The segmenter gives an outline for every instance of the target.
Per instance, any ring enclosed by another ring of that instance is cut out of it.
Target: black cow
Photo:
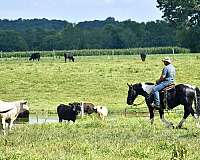
[[[73,63],[75,59],[74,58],[72,54],[70,53],[64,53],[65,62],[66,64],[66,60],[69,59],[69,61],[73,61]]]
[[[29,59],[29,60],[33,60],[33,61],[37,59],[39,62],[40,58],[40,53],[32,53]]]
[[[145,61],[146,57],[146,53],[140,53],[141,60],[144,61]]]
[[[57,113],[59,118],[59,122],[62,122],[62,120],[67,120],[68,122],[71,121],[75,122],[77,116],[81,111],[81,107],[77,105],[73,104],[69,105],[61,104],[57,107]]]
[[[29,110],[24,109],[23,111],[18,114],[16,121],[28,122],[29,120]]]

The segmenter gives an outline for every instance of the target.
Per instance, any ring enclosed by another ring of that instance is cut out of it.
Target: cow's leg
[[[62,122],[62,118],[59,117],[59,122]]]
[[[13,125],[14,119],[11,119],[8,127],[9,127],[9,131],[11,131]]]
[[[169,128],[171,127],[174,128],[173,123],[168,121],[164,118],[164,110],[160,109],[159,111],[160,117],[161,120],[166,127]]]
[[[5,130],[6,126],[5,118],[2,118],[2,124],[3,134],[5,135],[6,134]]]

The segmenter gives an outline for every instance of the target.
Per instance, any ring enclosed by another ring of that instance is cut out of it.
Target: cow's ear
[[[27,101],[26,100],[22,100],[21,103],[23,104],[27,104]]]

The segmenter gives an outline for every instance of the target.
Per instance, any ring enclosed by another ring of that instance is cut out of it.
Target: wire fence
[[[143,117],[147,117],[149,116],[149,112],[147,111],[147,107],[143,107],[137,108],[133,107],[135,108],[131,107],[125,107],[124,111],[124,115],[126,116],[130,116]],[[165,112],[169,113],[182,114],[183,114],[183,109],[181,108],[174,108],[176,109],[169,110],[165,110]],[[159,112],[155,112],[156,116],[158,113]]]

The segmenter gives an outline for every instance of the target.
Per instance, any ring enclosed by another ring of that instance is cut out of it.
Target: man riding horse
[[[153,88],[152,91],[153,96],[154,94],[154,103],[152,105],[154,108],[159,109],[160,107],[160,100],[159,91],[160,91],[164,88],[170,85],[171,84],[175,83],[175,75],[176,73],[175,68],[171,63],[171,61],[169,57],[165,57],[162,61],[163,61],[165,66],[162,71],[162,73],[160,77],[156,82],[156,84]]]

